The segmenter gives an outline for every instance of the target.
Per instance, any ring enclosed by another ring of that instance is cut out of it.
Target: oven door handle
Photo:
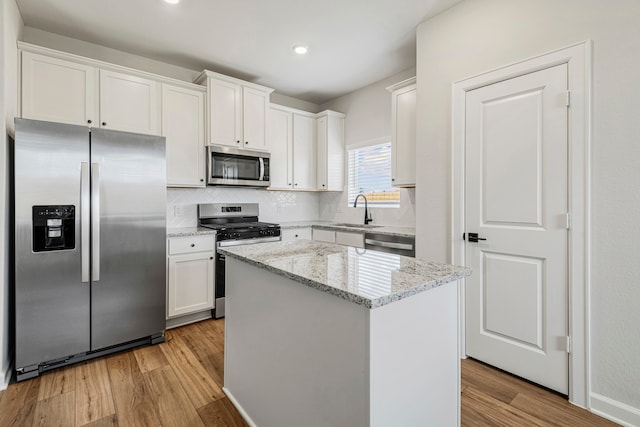
[[[216,243],[218,247],[227,247],[245,245],[261,243],[270,242],[276,242],[281,240],[281,236],[277,236],[273,237],[269,237],[252,239],[226,240]]]

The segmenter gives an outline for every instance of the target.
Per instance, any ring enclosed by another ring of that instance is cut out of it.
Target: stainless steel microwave
[[[207,170],[208,176],[207,181],[207,185],[235,186],[258,187],[268,187],[270,184],[269,172],[270,160],[270,154],[267,152],[261,152],[221,146],[207,146]]]

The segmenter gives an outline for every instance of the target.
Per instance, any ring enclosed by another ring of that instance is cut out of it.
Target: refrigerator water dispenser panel
[[[32,210],[33,244],[33,252],[55,251],[62,250],[71,250],[75,248],[75,205],[49,205],[47,206],[33,206]]]

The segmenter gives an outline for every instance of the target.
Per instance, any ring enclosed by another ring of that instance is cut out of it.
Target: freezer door
[[[82,242],[88,243],[88,227],[81,227],[81,217],[88,218],[89,177],[88,173],[89,155],[89,129],[85,127],[22,119],[15,119],[16,131],[14,148],[15,222],[15,333],[16,370],[22,368],[74,354],[90,351],[90,287],[88,279],[88,244],[83,247]],[[83,269],[82,262],[84,253],[86,262]],[[86,282],[82,281],[84,271]],[[81,184],[83,173],[85,180]]]
[[[166,282],[166,181],[165,138],[160,137],[97,129],[93,129],[91,135],[92,225],[91,307],[92,311],[91,323],[92,327],[91,349],[95,350],[163,332],[165,328]]]

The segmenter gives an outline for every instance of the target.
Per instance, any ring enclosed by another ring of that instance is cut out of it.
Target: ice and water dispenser
[[[32,210],[33,216],[32,222],[33,232],[33,251],[38,252],[60,250],[67,250],[75,248],[75,206],[71,205],[49,205],[47,206],[33,206]]]

